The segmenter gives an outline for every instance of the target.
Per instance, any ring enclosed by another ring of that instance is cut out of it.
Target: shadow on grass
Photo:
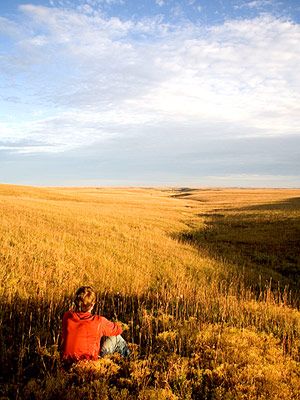
[[[259,282],[259,276],[266,280],[272,278],[276,286],[279,281],[282,286],[288,285],[299,298],[300,268],[300,215],[295,212],[300,210],[300,198],[294,198],[272,204],[255,205],[247,207],[222,210],[222,212],[198,214],[198,216],[204,219],[204,228],[183,232],[179,235],[179,239],[192,244],[206,253],[212,258],[225,261],[233,265],[239,270],[245,272],[250,284],[255,286],[255,282]]]
[[[240,211],[238,212],[245,211],[284,211],[282,212],[299,211],[300,213],[300,197],[294,197],[285,200],[267,204],[263,204],[244,207],[239,208],[231,209],[231,211]]]
[[[196,368],[211,368],[211,348],[216,349],[219,335],[216,335],[216,343],[208,342],[203,346],[197,342],[197,336],[205,326],[215,324],[217,331],[223,323],[240,328],[257,325],[258,330],[274,333],[286,347],[286,353],[290,352],[298,338],[297,326],[286,324],[285,316],[262,313],[258,314],[257,309],[240,309],[238,303],[234,303],[230,308],[220,292],[220,297],[214,295],[210,296],[204,301],[196,301],[195,298],[172,297],[167,293],[163,294],[158,291],[150,291],[142,296],[105,293],[99,295],[96,312],[112,320],[117,316],[119,320],[128,324],[129,328],[124,334],[124,338],[136,348],[135,362],[138,373],[143,369],[143,360],[156,360],[151,367],[151,375],[155,376],[158,366],[163,374],[167,368],[171,367],[174,357],[193,358],[196,350],[199,354],[207,348],[207,353],[200,357]],[[48,378],[50,383],[57,385],[55,376],[60,369],[59,351],[62,314],[71,307],[70,298],[61,296],[58,300],[47,300],[38,296],[24,300],[16,295],[10,302],[0,297],[0,399],[22,399],[22,390],[34,379],[36,386],[45,385]],[[197,373],[192,380],[196,385],[194,399],[205,398],[209,399],[214,397],[203,397],[206,381],[197,387],[198,377]],[[136,386],[136,390],[141,385],[147,386],[150,382],[141,380]],[[62,398],[57,388],[57,397],[46,397],[45,399]],[[25,397],[33,399],[44,397]],[[159,382],[165,382],[160,377]],[[186,398],[184,395],[177,398]],[[198,348],[194,347],[198,343]]]

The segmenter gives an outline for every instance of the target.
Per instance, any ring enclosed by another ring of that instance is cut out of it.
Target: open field
[[[40,188],[0,185],[0,277],[1,281],[0,324],[1,399],[221,399],[300,399],[300,292],[300,190],[217,189],[87,188]],[[128,362],[115,357],[102,359],[98,362],[78,365],[67,374],[60,368],[58,352],[62,314],[70,307],[75,289],[82,284],[94,286],[99,296],[97,311],[111,319],[118,319],[129,325],[124,335],[131,345],[133,356]]]

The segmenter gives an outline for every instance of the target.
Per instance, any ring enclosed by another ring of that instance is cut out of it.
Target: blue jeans
[[[102,356],[109,354],[118,353],[122,355],[123,357],[127,357],[131,354],[129,350],[126,342],[121,335],[117,335],[119,336],[106,336],[102,337],[101,341],[100,352],[100,357],[104,357]]]

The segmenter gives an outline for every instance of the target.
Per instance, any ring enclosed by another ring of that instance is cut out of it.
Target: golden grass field
[[[40,188],[0,185],[0,238],[1,242],[0,263],[1,290],[0,315],[0,352],[1,378],[0,399],[158,399],[225,399],[300,399],[300,290],[300,190],[253,189],[79,188]],[[62,314],[71,306],[73,293],[79,285],[93,285],[98,294],[97,311],[112,320],[118,319],[128,325],[123,335],[130,344],[132,355],[131,360],[123,360],[115,356],[88,363],[80,363],[67,373],[61,368],[58,354]]]

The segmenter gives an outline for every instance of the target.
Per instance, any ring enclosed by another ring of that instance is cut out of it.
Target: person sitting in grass
[[[96,294],[92,287],[88,286],[82,286],[76,292],[74,303],[75,307],[64,313],[62,323],[62,340],[61,353],[63,362],[68,365],[80,360],[95,360],[107,354],[118,353],[125,357],[129,357],[129,350],[126,341],[121,337],[122,329],[120,324],[109,321],[105,317],[91,314],[96,302]]]

